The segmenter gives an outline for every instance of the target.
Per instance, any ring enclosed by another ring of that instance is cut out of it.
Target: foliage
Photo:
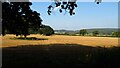
[[[47,13],[49,14],[47,15],[51,15],[53,9],[54,11],[54,8],[59,7],[59,12],[62,13],[64,9],[66,14],[67,10],[68,11],[70,15],[74,15],[75,14],[74,10],[77,6],[76,1],[78,0],[54,0],[54,3],[50,4],[52,5],[49,5]],[[95,0],[95,1],[97,4],[101,3],[102,0]]]
[[[54,30],[49,26],[43,25],[41,29],[40,27],[39,33],[44,35],[49,36],[53,34],[54,34]]]
[[[80,29],[80,35],[85,36],[83,35],[87,34],[87,30],[86,29],[82,29],[81,31]]]
[[[112,36],[119,37],[120,37],[120,32],[112,32]]]
[[[96,30],[92,32],[93,34],[93,36],[97,36],[99,33],[100,32]]]
[[[33,4],[30,2],[3,2],[2,5],[2,32],[3,36],[4,36],[6,32],[4,31],[7,31],[13,34],[16,34],[16,36],[20,35],[24,35],[26,37],[28,34],[29,36],[29,28],[36,30],[38,30],[40,27],[42,20],[39,16],[41,15],[35,11],[34,11],[29,7]]]
[[[67,1],[63,1],[61,2],[57,0],[55,0],[55,2],[53,4],[49,5],[48,9],[47,13],[48,11],[48,15],[51,15],[52,10],[57,7],[60,7],[59,11],[61,14],[64,9],[66,14],[67,10],[68,10],[70,15],[74,15],[75,14],[74,10],[76,6],[77,8],[76,0],[72,1],[69,0],[67,3]]]

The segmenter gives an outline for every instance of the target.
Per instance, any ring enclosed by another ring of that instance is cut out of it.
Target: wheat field
[[[10,47],[14,46],[29,45],[37,45],[46,44],[44,45],[49,44],[78,44],[83,45],[96,47],[97,46],[105,47],[118,46],[119,45],[118,40],[118,38],[106,37],[93,37],[79,36],[71,36],[57,35],[48,36],[44,36],[37,34],[32,34],[27,37],[29,37],[44,38],[48,40],[27,40],[15,39],[11,39],[9,38],[14,38],[17,36],[8,34],[7,35],[3,37],[1,35],[0,39],[2,42],[2,46],[0,46],[1,47]]]

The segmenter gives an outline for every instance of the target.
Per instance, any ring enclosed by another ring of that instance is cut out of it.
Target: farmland
[[[34,34],[29,36],[25,39],[22,39],[13,35],[7,35],[5,36],[0,38],[2,41],[2,68],[37,68],[35,67],[42,68],[61,68],[65,67],[70,68],[68,67],[76,68],[80,67],[85,68],[109,68],[120,67],[119,62],[120,64],[120,47],[117,47],[118,45],[118,38],[104,37],[94,37],[76,36],[68,36],[58,35],[48,36],[34,35]],[[109,48],[103,48],[105,47],[111,47]],[[97,46],[101,46],[102,47],[97,47]],[[117,46],[116,47],[112,47],[115,46]]]
[[[105,47],[118,46],[118,38],[106,37],[94,37],[80,36],[70,36],[58,35],[48,36],[44,36],[37,34],[38,35],[33,34],[29,36],[28,37],[28,38],[33,37],[37,38],[38,39],[42,39],[40,40],[26,40],[16,39],[14,38],[19,38],[14,35],[7,35],[3,37],[1,37],[2,39],[2,47],[9,47],[13,46],[26,45],[35,45],[46,44],[44,45],[49,44],[79,44],[89,46],[95,46],[93,47],[98,46]]]

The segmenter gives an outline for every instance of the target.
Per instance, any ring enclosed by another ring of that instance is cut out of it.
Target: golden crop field
[[[13,35],[7,35],[3,37],[0,37],[0,39],[2,42],[2,46],[0,47],[9,47],[13,46],[28,45],[34,45],[49,44],[79,44],[89,46],[99,46],[103,47],[106,46],[104,47],[118,46],[119,45],[118,42],[118,38],[106,37],[93,37],[79,36],[67,36],[59,35],[47,36],[43,36],[38,34],[34,35],[36,34],[32,34],[27,37],[45,38],[47,40],[27,40],[15,39],[11,39],[9,38],[14,38],[17,36]]]

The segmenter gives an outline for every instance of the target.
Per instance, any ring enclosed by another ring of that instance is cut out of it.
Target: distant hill
[[[111,34],[113,32],[117,32],[119,30],[116,28],[95,28],[91,29],[87,29],[88,34],[89,33],[93,33],[92,32],[97,30],[98,31],[103,34]],[[68,33],[72,34],[79,33],[80,30],[55,30],[56,33]]]
[[[119,30],[116,28],[96,28],[94,29],[87,29],[88,33],[91,33],[96,30],[100,32],[101,33],[107,34],[111,34],[113,32],[117,32]]]

